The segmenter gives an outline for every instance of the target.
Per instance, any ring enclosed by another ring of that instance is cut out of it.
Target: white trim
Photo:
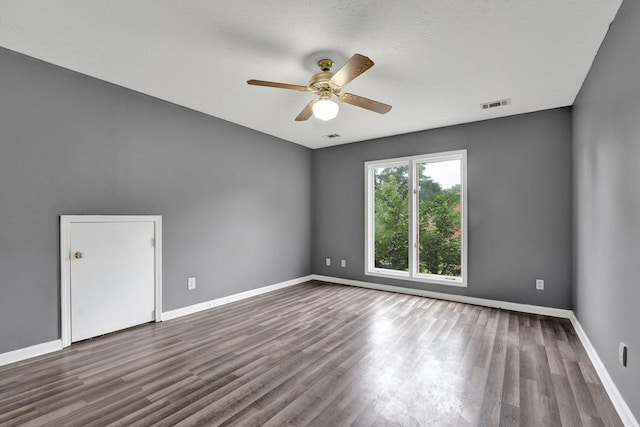
[[[162,294],[162,217],[155,215],[60,215],[60,236],[61,294],[60,298],[61,316],[61,342],[63,347],[71,346],[71,288],[70,265],[70,223],[107,222],[154,222],[154,270],[155,282],[154,286],[155,310],[155,322],[161,321]]]
[[[0,354],[0,366],[2,366],[47,354],[61,350],[63,348],[61,340],[56,340],[23,348]]]
[[[243,292],[220,298],[165,312],[162,313],[161,320],[166,321],[185,316],[216,307],[245,299],[255,296],[303,283],[312,280],[312,276],[310,275],[283,282]]]
[[[60,262],[61,270],[60,293],[60,297],[61,323],[60,327],[61,333],[61,342],[64,348],[71,344],[71,318],[70,314],[71,310],[70,271],[70,222],[65,216],[60,216]]]
[[[628,427],[640,427],[640,425],[634,416],[631,410],[622,396],[608,372],[605,366],[581,325],[573,312],[571,312],[570,319],[573,326],[591,361],[605,389],[624,425]]]
[[[162,216],[154,216],[155,219],[154,224],[154,245],[155,249],[154,256],[155,298],[155,303],[154,318],[155,322],[161,322],[162,306]]]
[[[386,291],[426,297],[437,299],[464,303],[508,310],[570,319],[571,310],[532,305],[480,298],[467,296],[450,294],[424,290],[407,288],[361,281],[318,275],[311,275],[312,279],[346,285]]]

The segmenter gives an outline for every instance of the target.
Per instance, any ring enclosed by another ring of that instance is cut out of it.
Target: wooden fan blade
[[[367,57],[359,54],[355,54],[332,76],[331,81],[335,84],[342,87],[371,68],[375,64]]]
[[[389,112],[392,108],[392,106],[373,100],[349,93],[344,94],[340,95],[339,99],[343,102],[362,108],[375,112],[382,114]]]
[[[295,85],[283,83],[274,82],[258,80],[249,80],[246,82],[250,85],[253,85],[269,87],[288,89],[300,91],[308,91],[308,86]]]
[[[318,100],[314,99],[308,103],[298,115],[295,119],[295,121],[304,121],[308,120],[311,116],[313,112],[312,108],[314,103]]]

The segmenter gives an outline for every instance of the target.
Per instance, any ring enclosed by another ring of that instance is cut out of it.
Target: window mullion
[[[414,277],[418,271],[418,238],[417,231],[418,227],[417,206],[418,205],[417,198],[418,189],[417,184],[417,165],[415,160],[411,160],[410,164],[409,181],[409,214],[410,218],[408,235],[410,240],[409,243],[409,272],[411,277]]]

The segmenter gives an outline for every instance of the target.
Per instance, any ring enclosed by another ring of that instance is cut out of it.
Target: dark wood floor
[[[0,425],[92,426],[97,425],[157,425],[378,426],[602,426],[622,425],[570,323],[566,320],[319,282],[311,282],[167,322],[147,325],[76,344],[60,352],[0,368]]]

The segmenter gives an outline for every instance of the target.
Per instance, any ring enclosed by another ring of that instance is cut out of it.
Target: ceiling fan
[[[294,120],[299,121],[306,121],[312,114],[322,120],[329,120],[337,116],[339,106],[332,99],[333,94],[342,102],[382,114],[386,113],[391,110],[391,106],[380,102],[349,93],[340,94],[344,86],[371,68],[375,64],[368,57],[355,53],[335,74],[330,71],[334,64],[331,59],[321,59],[317,63],[321,71],[311,76],[308,86],[297,85],[258,80],[247,80],[248,85],[253,85],[312,92],[320,96],[307,104]]]

